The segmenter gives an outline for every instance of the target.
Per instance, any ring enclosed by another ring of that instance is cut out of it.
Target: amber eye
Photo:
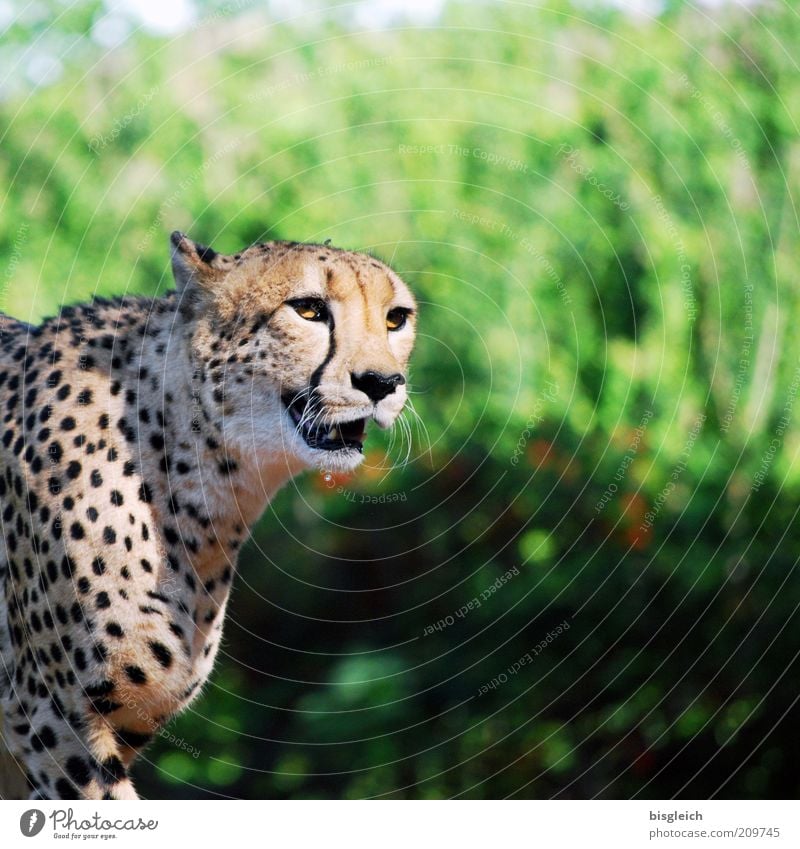
[[[292,300],[287,302],[297,313],[301,318],[311,321],[326,321],[329,315],[327,306],[323,300],[314,298],[304,298]]]
[[[390,310],[387,314],[386,321],[386,325],[389,330],[392,331],[401,329],[405,324],[410,311],[405,308],[400,307]]]

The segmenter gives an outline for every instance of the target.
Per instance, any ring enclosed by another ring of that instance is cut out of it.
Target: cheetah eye
[[[310,321],[326,321],[329,316],[327,305],[323,300],[316,298],[301,298],[287,301],[287,304],[294,309],[299,316],[304,319]]]
[[[403,307],[396,307],[389,311],[386,318],[386,325],[389,331],[395,331],[401,329],[406,323],[408,316],[411,312],[411,310]]]

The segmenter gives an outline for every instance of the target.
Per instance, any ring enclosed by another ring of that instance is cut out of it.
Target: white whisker
[[[424,421],[415,408],[412,401],[409,398],[407,408],[414,418],[418,430],[427,445],[427,452],[432,463],[433,462],[432,445],[427,427]]]

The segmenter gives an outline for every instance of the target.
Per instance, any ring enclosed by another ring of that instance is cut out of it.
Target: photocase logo
[[[42,811],[35,809],[31,809],[22,814],[20,821],[20,829],[23,835],[30,837],[38,835],[43,829],[45,822],[45,816]]]

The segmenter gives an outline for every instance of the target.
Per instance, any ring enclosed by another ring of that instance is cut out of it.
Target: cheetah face
[[[177,234],[173,236],[173,263],[181,292],[181,278],[187,275],[212,297],[200,297],[201,316],[195,336],[203,360],[211,364],[209,384],[217,387],[215,402],[227,423],[226,432],[251,452],[273,456],[279,452],[293,465],[348,471],[360,464],[369,423],[388,429],[401,413],[407,399],[407,368],[415,337],[416,304],[407,286],[390,267],[367,255],[337,250],[326,246],[276,242],[255,246],[235,256],[222,256]],[[216,373],[224,362],[224,392]]]
[[[328,467],[334,460],[339,468],[356,466],[360,461],[368,423],[373,420],[381,429],[391,426],[401,412],[407,399],[406,369],[413,338],[414,305],[406,287],[391,280],[385,271],[379,275],[375,265],[362,282],[346,267],[330,274],[317,272],[292,289],[273,319],[273,331],[303,369],[289,367],[280,377],[282,403],[288,428],[286,444],[291,451],[312,465]]]

